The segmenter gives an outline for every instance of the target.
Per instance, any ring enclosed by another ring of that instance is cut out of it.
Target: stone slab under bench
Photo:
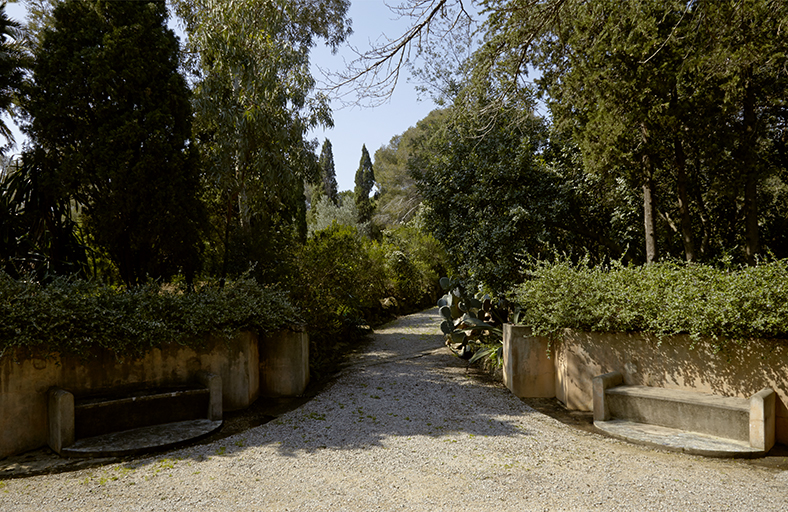
[[[187,443],[193,442],[208,436],[221,428],[223,421],[219,420],[198,419],[143,427],[119,432],[114,432],[77,440],[69,446],[61,450],[61,455],[67,457],[94,458],[131,456],[149,452],[176,448]]]
[[[595,421],[594,426],[603,432],[618,439],[679,452],[710,457],[733,458],[752,458],[765,456],[766,452],[752,447],[747,442],[718,437],[706,434],[623,420],[611,420],[607,421]]]

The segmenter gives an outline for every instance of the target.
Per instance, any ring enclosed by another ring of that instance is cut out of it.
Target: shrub
[[[371,241],[360,234],[355,226],[340,225],[335,222],[328,228],[313,234],[302,248],[298,256],[298,279],[294,281],[292,295],[296,303],[303,309],[310,336],[310,363],[314,374],[318,378],[339,359],[345,347],[357,338],[367,324],[369,313],[379,307],[379,299],[387,296],[386,275],[382,259],[373,254]]]
[[[432,305],[440,294],[439,278],[446,273],[446,257],[445,252],[437,240],[422,227],[420,215],[416,215],[409,223],[383,231],[384,245],[387,249],[387,268],[397,297],[410,307],[421,307]]]
[[[530,278],[513,290],[512,297],[521,309],[519,323],[531,326],[537,334],[555,336],[561,329],[568,328],[591,331],[645,331],[660,335],[689,334],[695,339],[709,337],[722,344],[728,341],[742,342],[754,338],[788,338],[788,259],[735,269],[721,269],[706,265],[670,262],[628,267],[615,263],[607,267],[589,267],[586,260],[575,264],[565,258],[554,262],[536,262],[529,264],[526,273]]]
[[[229,282],[222,288],[208,283],[188,293],[173,286],[162,286],[154,283],[132,288],[115,288],[93,281],[59,278],[46,285],[31,281],[16,280],[0,272],[0,356],[8,349],[23,348],[40,357],[47,357],[57,353],[67,353],[89,358],[92,349],[100,347],[111,350],[119,359],[140,356],[151,348],[169,342],[191,346],[200,345],[208,334],[228,338],[243,330],[252,330],[260,333],[281,328],[300,320],[297,310],[291,305],[284,292],[274,287],[260,287],[253,279]]]

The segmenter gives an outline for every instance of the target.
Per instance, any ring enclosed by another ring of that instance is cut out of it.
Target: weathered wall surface
[[[0,358],[0,458],[44,446],[47,441],[48,416],[47,409],[47,392],[52,386],[71,391],[76,397],[133,387],[157,387],[197,382],[197,373],[202,370],[220,375],[222,382],[222,400],[224,410],[242,409],[252,404],[259,394],[259,361],[257,336],[252,333],[242,333],[231,340],[208,339],[203,347],[194,349],[175,344],[166,345],[152,350],[140,359],[119,362],[110,351],[98,351],[95,357],[85,362],[73,357],[58,357],[47,360],[22,358],[16,363],[12,354]]]
[[[508,389],[517,397],[556,397],[556,370],[548,350],[548,339],[532,336],[530,328],[518,325],[505,324],[503,330],[503,380]]]
[[[301,395],[305,390],[309,381],[309,340],[307,334],[301,329],[295,327],[291,329],[285,329],[261,337],[259,343],[260,361],[259,365],[260,383],[260,395],[270,397],[293,396]]]

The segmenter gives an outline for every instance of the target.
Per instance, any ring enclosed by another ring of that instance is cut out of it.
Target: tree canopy
[[[786,226],[785,203],[788,173],[785,156],[788,37],[784,37],[788,8],[784,1],[762,0],[675,2],[644,0],[617,2],[610,0],[486,0],[482,4],[481,46],[466,63],[454,69],[468,73],[463,88],[456,91],[451,107],[485,119],[468,138],[479,140],[496,133],[502,117],[516,130],[529,122],[534,110],[525,99],[534,91],[549,109],[549,147],[566,149],[539,153],[549,168],[559,168],[568,163],[581,170],[586,182],[605,183],[596,200],[607,208],[614,226],[628,218],[629,228],[616,230],[613,240],[598,228],[585,239],[604,240],[610,256],[652,262],[662,255],[696,261],[728,258],[753,264],[758,254],[788,255],[788,247],[778,230]],[[392,63],[412,45],[440,49],[443,41],[430,36],[464,25],[458,21],[469,12],[460,0],[411,1],[399,8],[414,10],[413,27],[400,38],[369,53]],[[631,239],[633,198],[640,196],[640,239]],[[428,61],[421,76],[436,78],[441,70]],[[475,171],[484,174],[495,165],[483,163]],[[438,150],[451,154],[456,146],[446,145]],[[557,155],[575,155],[569,161]]]
[[[239,272],[252,261],[266,261],[271,252],[263,241],[282,234],[286,239],[295,230],[300,238],[306,235],[304,181],[315,182],[318,172],[315,141],[306,140],[307,131],[318,125],[332,126],[327,96],[313,92],[315,84],[309,70],[309,50],[321,39],[334,49],[351,31],[346,16],[348,0],[290,1],[243,0],[229,3],[222,0],[174,0],[176,11],[185,22],[190,58],[187,64],[193,74],[197,140],[202,150],[207,184],[214,213],[215,236],[212,246],[222,261],[220,271],[224,276],[234,264]]]
[[[80,210],[88,236],[115,264],[122,280],[130,285],[143,282],[149,277],[167,277],[180,272],[192,277],[199,266],[199,233],[202,211],[198,199],[199,183],[194,152],[191,147],[191,111],[188,86],[178,71],[180,49],[175,34],[166,27],[167,11],[164,1],[136,2],[116,2],[97,0],[69,0],[57,5],[53,13],[53,25],[44,29],[40,46],[36,48],[32,91],[24,107],[32,120],[26,129],[33,147],[24,157],[36,184],[44,196],[64,199]]]

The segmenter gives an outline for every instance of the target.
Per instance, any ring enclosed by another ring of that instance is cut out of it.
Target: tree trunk
[[[758,180],[756,171],[750,167],[747,171],[745,189],[745,199],[744,203],[746,224],[746,260],[748,265],[755,265],[756,261],[756,255],[760,252],[759,241],[758,212],[757,195],[757,184]]]
[[[224,288],[228,270],[229,247],[232,216],[232,199],[229,199],[227,205],[225,217],[224,247],[224,249],[220,281],[220,288]]]
[[[687,262],[692,262],[696,260],[695,251],[689,207],[689,203],[687,189],[686,158],[680,138],[676,137],[674,142],[675,154],[675,159],[677,174],[677,193],[680,218],[680,229]]]
[[[756,162],[757,158],[755,145],[756,141],[756,126],[757,120],[755,110],[755,93],[752,81],[752,71],[747,74],[750,81],[747,85],[743,105],[743,119],[741,147],[741,162],[745,175],[744,205],[745,223],[745,238],[746,242],[745,251],[746,260],[748,265],[756,265],[756,255],[760,252],[759,241],[758,214],[757,192],[758,186],[758,171]]]
[[[644,203],[644,221],[646,249],[646,263],[654,263],[658,258],[658,249],[656,235],[656,217],[654,181],[650,171],[643,184]],[[648,161],[648,156],[643,158]]]
[[[643,172],[644,176],[643,187],[644,222],[645,234],[645,241],[646,263],[653,263],[659,258],[656,231],[656,211],[655,186],[653,174],[653,164],[650,156],[647,150],[642,156]],[[641,133],[644,147],[648,147],[649,138],[648,129],[645,124],[641,124]]]

